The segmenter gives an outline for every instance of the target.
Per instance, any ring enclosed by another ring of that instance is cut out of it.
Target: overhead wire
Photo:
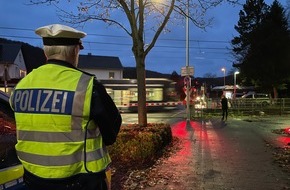
[[[97,41],[88,41],[84,40],[83,43],[99,44],[110,45],[115,45],[126,46],[130,46],[133,44],[126,43],[128,44],[124,43],[103,42]],[[40,38],[34,37],[22,36],[8,35],[4,35],[0,34],[1,37],[16,38],[24,39],[28,39],[41,40]],[[200,49],[209,49],[220,50],[224,50],[227,48],[213,47],[198,47],[192,46],[189,48]],[[157,45],[154,47],[167,48],[173,48],[182,49],[185,47],[181,46],[177,46],[161,45]]]
[[[101,36],[105,37],[122,38],[130,38],[127,36],[114,35],[104,34],[89,33],[86,35],[93,36]],[[189,41],[194,42],[194,41],[198,43],[200,42],[207,43],[230,43],[227,41],[209,40],[202,40],[192,39]],[[11,30],[17,30],[30,31],[34,32],[34,29],[24,28],[6,27],[1,27],[0,25],[0,29]],[[177,39],[163,38],[159,38],[160,41],[174,41],[183,42],[186,40],[184,39]],[[14,37],[21,38],[19,37],[25,38],[38,39],[40,38],[34,37],[25,37],[19,36],[11,36],[9,37]],[[93,43],[95,42],[91,42],[89,43]],[[129,44],[124,44],[127,45]]]
[[[216,47],[210,46],[212,47],[204,47],[200,46],[200,43],[209,43],[214,44],[212,43],[221,44],[229,44],[229,42],[227,41],[209,40],[203,40],[191,39],[190,42],[196,44],[197,42],[198,46],[189,46],[192,51],[195,49],[199,50],[199,55],[202,49],[203,54],[224,54],[222,55],[228,54],[229,51],[227,47],[219,47],[221,46]],[[111,48],[107,49],[108,50],[104,49],[104,45],[113,46],[128,46],[129,50],[132,45],[131,43],[116,42],[112,42],[92,41],[85,40],[82,42],[89,45],[89,47],[86,51],[110,52],[114,51],[115,52],[125,51],[124,50],[124,48],[120,48],[115,49]],[[154,48],[154,52],[160,54],[158,54],[158,58],[162,57],[162,53],[164,52],[166,53],[171,52],[170,55],[166,55],[166,58],[172,57],[173,58],[181,58],[181,57],[171,55],[174,53],[181,52],[177,50],[184,50],[184,46],[183,46],[179,44],[178,45],[171,43],[173,44],[167,45],[162,45],[156,44]],[[23,39],[40,40],[42,39],[38,37],[11,35],[2,35],[0,30],[0,37],[10,38]],[[116,35],[104,34],[88,33],[88,36],[106,37],[111,38],[122,38],[127,39],[130,37],[128,36]],[[29,31],[34,32],[34,29],[27,28],[23,28],[11,27],[0,26],[0,29],[6,30],[10,30]],[[180,42],[185,42],[185,39],[158,38],[159,41]],[[91,44],[98,44],[103,46],[99,48]],[[205,58],[208,59],[222,59],[224,58],[220,58],[216,57],[217,58]]]

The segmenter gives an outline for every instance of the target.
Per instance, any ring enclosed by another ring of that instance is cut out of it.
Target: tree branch
[[[163,22],[158,29],[153,38],[151,42],[147,48],[146,47],[144,54],[145,52],[145,56],[147,55],[154,46],[159,36],[163,30],[167,23],[174,8],[175,2],[175,0],[172,0],[171,3],[171,4],[167,13],[163,21]]]

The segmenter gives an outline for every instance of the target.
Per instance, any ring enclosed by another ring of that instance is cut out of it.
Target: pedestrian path
[[[216,118],[205,121],[189,121],[191,122],[182,121],[172,124],[172,128],[173,136],[178,138],[180,143],[179,149],[169,157],[154,166],[149,175],[153,175],[155,181],[151,187],[146,187],[145,190],[275,190],[290,189],[290,178],[289,173],[282,172],[280,168],[272,162],[272,153],[270,148],[266,146],[264,135],[258,131],[255,122],[250,122],[239,119],[230,119],[225,123]]]

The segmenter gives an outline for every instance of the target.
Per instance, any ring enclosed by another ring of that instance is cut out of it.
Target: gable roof
[[[21,44],[4,44],[0,43],[0,64],[1,62],[10,63],[14,63],[14,61],[16,57],[21,49]]]
[[[119,69],[123,70],[123,67],[118,57],[106,56],[97,56],[89,54],[87,55],[80,55],[79,58],[78,68],[83,69]]]

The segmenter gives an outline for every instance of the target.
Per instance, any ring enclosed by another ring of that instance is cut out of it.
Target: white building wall
[[[5,65],[4,64],[0,64],[0,77],[1,79],[4,75]]]
[[[0,78],[4,79],[5,71],[6,68],[7,75],[8,75],[6,80],[15,79],[19,79],[20,77],[20,71],[17,65],[9,63],[8,65],[8,63],[4,64],[6,63],[1,63],[0,66]]]
[[[9,64],[8,71],[10,79],[20,79],[20,71],[18,65],[14,64],[11,64],[10,66]]]
[[[20,51],[14,61],[14,64],[18,65],[18,68],[22,70],[27,71],[24,60],[23,56],[22,51]]]
[[[13,79],[19,79],[24,77],[25,76],[26,76],[27,71],[23,57],[22,51],[19,51],[19,52],[14,61],[14,63],[1,63],[0,66],[0,77],[2,77],[4,76],[5,66],[7,71],[8,76],[8,80]]]
[[[114,73],[114,78],[112,79],[123,79],[123,71],[121,70],[101,69],[80,69],[82,70],[89,73],[94,74],[97,78],[98,79],[110,79],[109,77],[109,73],[112,72]]]
[[[26,76],[27,72],[27,71],[24,60],[23,56],[22,51],[20,51],[14,61],[14,65],[17,67],[13,69],[11,69],[15,71],[15,76],[18,76],[16,77],[17,79],[24,78]]]

